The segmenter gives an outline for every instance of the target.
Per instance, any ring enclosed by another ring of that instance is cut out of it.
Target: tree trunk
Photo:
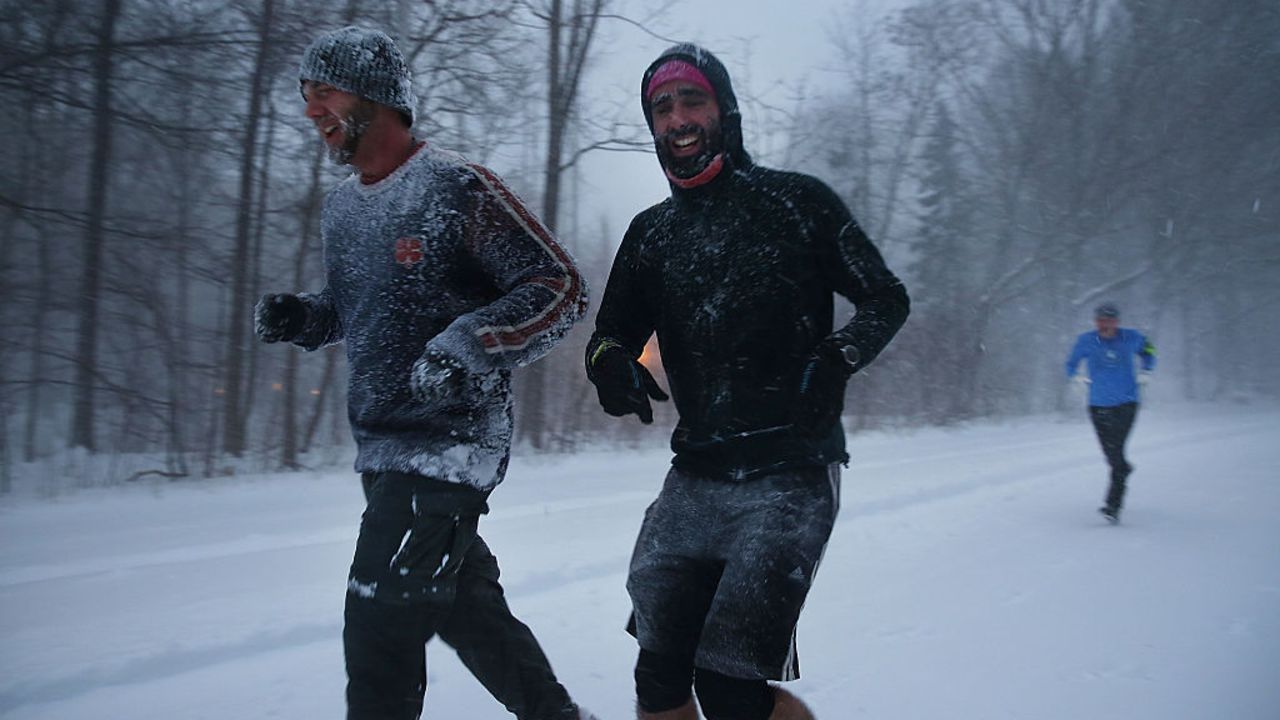
[[[270,185],[271,148],[274,138],[276,119],[274,104],[269,104],[266,110],[265,135],[261,145],[256,197],[250,246],[249,290],[246,305],[259,295],[261,286],[261,258],[263,250]],[[250,427],[258,386],[258,376],[261,343],[252,342],[246,347],[248,372],[242,409],[243,413],[242,422],[243,427]],[[269,80],[265,95],[270,97],[273,84]]]
[[[299,468],[298,457],[297,414],[296,389],[298,373],[298,352],[290,347],[287,351],[281,391],[282,396],[281,419],[282,436],[281,467],[292,470]]]
[[[114,30],[123,0],[103,0],[103,13],[95,64],[94,129],[92,159],[88,180],[88,216],[83,249],[84,264],[79,300],[76,362],[74,388],[75,397],[70,442],[71,447],[94,451],[95,396],[94,387],[97,368],[99,300],[105,240],[104,229],[112,140],[111,83],[113,68]]]
[[[230,310],[225,361],[226,380],[224,384],[223,451],[238,458],[243,454],[246,444],[246,430],[244,412],[244,356],[249,319],[250,250],[257,140],[267,79],[267,58],[271,45],[270,36],[273,20],[274,0],[263,0],[263,13],[259,28],[259,45],[250,87],[248,113],[245,125],[244,150],[240,171],[240,187],[237,211],[235,247],[232,268],[232,289],[229,301]]]
[[[550,13],[548,47],[548,143],[544,168],[544,187],[542,221],[553,234],[556,230],[559,201],[560,169],[563,145],[565,119],[563,115],[561,50],[562,0],[552,0]]]
[[[295,257],[292,290],[299,290],[306,284],[305,273],[312,235],[316,232],[316,223],[323,196],[321,185],[321,167],[324,155],[323,148],[317,147],[312,159],[309,190],[306,201],[301,206],[300,238],[298,251]],[[291,469],[299,468],[298,405],[299,352],[291,348],[286,359],[282,403],[282,427],[283,437],[281,463],[283,467]]]
[[[44,415],[41,392],[45,383],[46,361],[46,323],[49,306],[53,298],[51,261],[49,250],[50,244],[37,236],[34,240],[36,246],[37,266],[35,282],[35,306],[32,311],[32,345],[30,353],[27,402],[23,444],[23,460],[33,462],[40,454],[40,418]],[[33,152],[37,150],[24,145],[21,157],[19,178],[44,177],[32,171]],[[40,195],[46,186],[32,182],[19,184],[17,201],[24,205],[31,195]],[[25,126],[34,127],[36,98],[30,95],[25,104]],[[7,224],[5,230],[5,247],[9,247],[14,240],[17,215],[15,210],[14,221]],[[63,170],[52,172],[51,184],[56,188],[63,179]],[[7,267],[7,262],[0,261],[0,267]],[[0,318],[4,314],[0,307]]]
[[[12,489],[11,464],[11,452],[9,448],[7,420],[8,412],[3,396],[0,396],[0,495],[8,494]]]
[[[186,476],[190,472],[186,456],[187,449],[183,429],[184,423],[195,414],[190,413],[191,385],[189,377],[190,294],[191,276],[189,254],[192,206],[195,200],[192,185],[191,153],[184,144],[180,150],[177,162],[178,186],[175,261],[173,328],[168,366],[169,420],[166,436],[167,454],[166,464],[169,472]],[[184,125],[188,122],[191,114],[189,105],[184,105],[183,116]]]
[[[321,378],[317,386],[317,390],[312,414],[307,426],[300,449],[302,453],[308,452],[311,447],[327,404],[327,398],[331,390],[338,357],[336,351],[332,348],[325,351],[325,363]]]
[[[544,186],[541,221],[554,234],[558,231],[565,144],[569,125],[581,80],[604,2],[600,0],[574,0],[571,17],[565,18],[562,0],[552,0],[548,20],[548,130],[546,156],[544,162]],[[522,371],[518,433],[540,449],[546,445],[547,425],[547,376],[549,368],[544,360]],[[564,34],[568,29],[567,44]]]
[[[38,274],[35,307],[33,311],[33,325],[28,398],[24,444],[24,461],[33,462],[40,454],[39,441],[39,420],[43,413],[41,398],[41,390],[44,384],[45,364],[46,317],[51,298],[51,266],[48,249],[49,244],[37,239]]]

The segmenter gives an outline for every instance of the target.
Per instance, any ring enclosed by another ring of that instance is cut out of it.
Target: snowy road
[[[1141,414],[1130,448],[1136,470],[1124,525],[1109,528],[1093,512],[1105,487],[1103,463],[1085,417],[852,437],[853,463],[844,476],[843,509],[799,630],[803,679],[793,685],[822,719],[1277,720],[1280,706],[1280,411],[1251,408],[1154,407]],[[342,470],[307,476],[270,476],[87,492],[52,500],[7,500],[0,504],[0,717],[16,720],[342,718],[343,677],[339,639],[343,582],[362,501],[353,475]],[[623,586],[628,553],[644,508],[659,486],[668,456],[664,451],[603,450],[564,458],[518,459],[480,528],[500,559],[512,607],[535,630],[571,693],[606,719],[631,717],[632,640],[620,630],[629,607]],[[508,717],[439,642],[431,644],[426,718]]]

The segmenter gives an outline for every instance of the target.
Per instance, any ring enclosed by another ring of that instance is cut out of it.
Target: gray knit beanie
[[[415,100],[410,73],[404,58],[390,37],[381,31],[349,26],[319,35],[304,52],[299,74],[300,82],[310,81],[324,83],[367,100],[391,107],[401,113],[411,126],[414,119]]]

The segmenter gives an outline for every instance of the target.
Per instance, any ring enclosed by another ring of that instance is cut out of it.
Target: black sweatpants
[[[530,630],[510,613],[500,584],[497,560],[476,532],[479,515],[487,512],[487,493],[466,486],[400,473],[367,473],[363,478],[366,503],[348,583],[343,637],[347,674],[348,720],[411,720],[421,715],[426,683],[425,644],[436,634],[455,649],[463,663],[498,701],[521,720],[577,719],[577,711]]]
[[[1133,402],[1112,406],[1089,406],[1090,415],[1104,454],[1110,467],[1110,483],[1105,502],[1108,507],[1115,509],[1121,509],[1126,490],[1126,481],[1133,468],[1127,461],[1124,454],[1125,444],[1135,421],[1138,404]]]

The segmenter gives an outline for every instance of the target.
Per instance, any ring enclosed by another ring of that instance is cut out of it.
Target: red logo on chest
[[[397,240],[395,250],[395,259],[397,263],[407,268],[410,268],[420,263],[424,257],[423,247],[422,243],[419,239],[412,237],[403,237]]]

